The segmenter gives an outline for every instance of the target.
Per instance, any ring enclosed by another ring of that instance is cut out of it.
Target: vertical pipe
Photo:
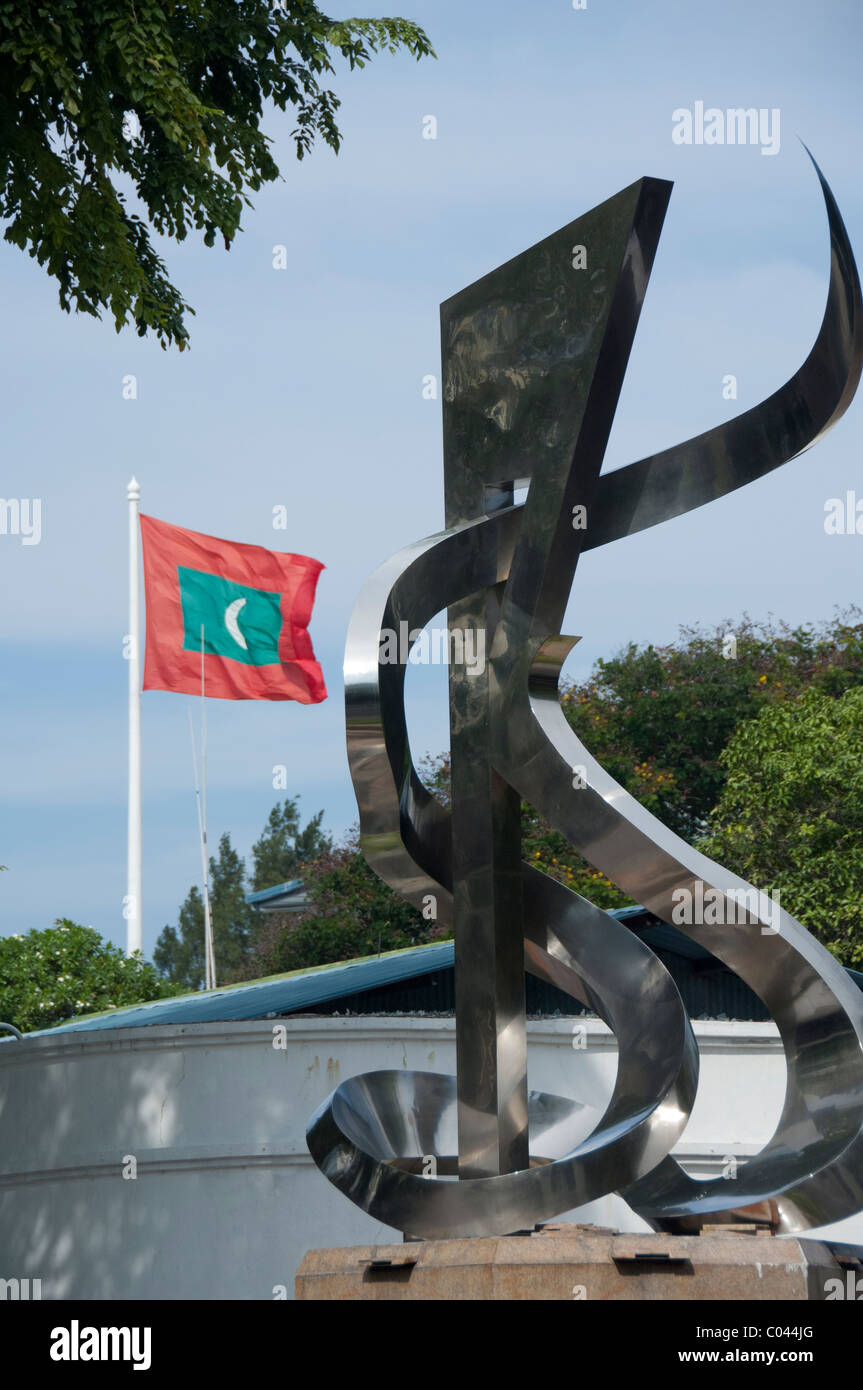
[[[127,487],[129,526],[129,609],[128,696],[129,720],[127,862],[127,893],[124,913],[126,920],[126,955],[142,950],[142,821],[141,798],[141,691],[140,668],[140,610],[138,544],[138,511],[140,491],[137,481],[133,476]]]
[[[209,871],[207,837],[207,738],[205,692],[205,629],[202,623],[201,628],[201,735],[202,745],[201,816],[201,843],[204,884],[205,936],[205,989],[216,989],[216,976],[209,887]]]

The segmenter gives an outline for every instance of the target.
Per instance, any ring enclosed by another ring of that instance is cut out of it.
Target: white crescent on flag
[[[236,643],[244,650],[248,650],[247,643],[238,625],[238,615],[247,602],[246,598],[239,598],[228,605],[224,615],[224,621],[227,631]]]

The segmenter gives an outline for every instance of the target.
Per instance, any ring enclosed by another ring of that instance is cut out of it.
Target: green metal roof
[[[39,1030],[39,1035],[76,1031],[242,1019],[256,1019],[300,1012],[309,1007],[363,991],[423,975],[453,965],[453,942],[446,941],[330,965],[326,965],[206,992],[200,991],[78,1018],[51,1029]]]
[[[454,966],[454,945],[449,940],[329,965],[320,966],[206,992],[201,991],[81,1017],[28,1036],[48,1036],[54,1033],[217,1021],[262,1019],[300,1013],[328,1004],[449,969]],[[729,983],[746,990],[740,981],[697,942],[651,915],[645,908],[635,906],[616,910],[611,914],[628,925],[665,959],[670,956],[685,961],[715,962],[718,971],[728,976]],[[847,970],[858,986],[863,990],[863,973]],[[671,966],[677,978],[678,967]],[[0,1033],[0,1048],[5,1044]],[[10,1036],[9,1045],[17,1045]]]

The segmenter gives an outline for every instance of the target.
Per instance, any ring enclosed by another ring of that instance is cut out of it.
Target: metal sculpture
[[[600,469],[670,193],[668,182],[644,178],[442,305],[446,530],[401,551],[369,578],[351,619],[345,659],[348,753],[360,814],[362,852],[381,877],[418,908],[434,899],[438,919],[455,927],[457,1079],[432,1073],[380,1071],[349,1079],[337,1088],[308,1123],[309,1150],[329,1181],[376,1218],[415,1236],[492,1235],[523,1229],[616,1190],[654,1226],[681,1230],[769,1202],[780,1230],[791,1232],[848,1216],[863,1207],[863,998],[837,962],[801,925],[667,829],[609,777],[576,736],[560,709],[557,677],[574,640],[559,634],[580,553],[690,511],[767,473],[814,443],[846,411],[863,365],[863,303],[849,240],[830,190],[819,170],[832,243],[829,291],[821,330],[803,367],[765,402],[694,439],[600,477]],[[707,923],[679,927],[738,973],[766,1003],[780,1029],[787,1065],[787,1100],[774,1136],[734,1177],[719,1182],[690,1179],[669,1154],[689,1116],[697,1083],[698,1049],[677,989],[657,956],[621,923],[520,859],[519,806],[523,797],[617,886],[669,923],[678,889],[707,894],[718,908]],[[451,631],[483,633],[489,658],[483,667],[450,667],[452,813],[429,794],[412,764],[404,713],[405,652],[393,663],[380,662],[381,636],[406,624],[412,639],[446,605]],[[576,1101],[527,1090],[524,968],[590,1006],[618,1039],[619,1069],[612,1099],[602,1115]],[[527,498],[516,504],[513,490],[528,484]]]

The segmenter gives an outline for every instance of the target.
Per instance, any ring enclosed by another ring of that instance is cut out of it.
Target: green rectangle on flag
[[[279,664],[279,638],[282,624],[281,594],[246,586],[212,574],[178,566],[178,573],[184,628],[183,650],[201,652],[201,626],[204,630],[203,652],[255,666]]]

